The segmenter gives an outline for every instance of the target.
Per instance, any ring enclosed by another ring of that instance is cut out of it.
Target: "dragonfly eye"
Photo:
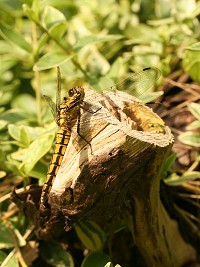
[[[74,95],[74,89],[73,88],[69,90],[68,94],[70,97]]]
[[[150,122],[149,127],[154,128],[155,126],[152,122],[151,124]]]

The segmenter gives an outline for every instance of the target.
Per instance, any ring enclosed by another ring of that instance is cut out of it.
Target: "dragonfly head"
[[[68,91],[69,98],[66,97],[64,97],[64,99],[65,101],[69,99],[70,98],[73,102],[78,102],[83,100],[85,95],[85,93],[83,87],[77,87],[79,86],[72,88]]]

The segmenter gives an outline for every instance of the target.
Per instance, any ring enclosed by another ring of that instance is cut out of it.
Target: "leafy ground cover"
[[[160,95],[160,91],[164,92],[159,100],[165,108],[161,108],[158,112],[172,130],[175,137],[175,143],[173,147],[173,153],[165,164],[165,182],[176,207],[192,225],[190,231],[198,229],[200,222],[199,212],[200,206],[198,201],[200,192],[199,181],[200,177],[199,166],[200,157],[199,153],[200,141],[199,129],[200,125],[200,45],[199,28],[200,2],[191,0],[171,1],[116,1],[112,0],[94,1],[81,0],[73,1],[9,1],[5,0],[0,2],[0,86],[0,171],[1,185],[0,189],[1,201],[0,244],[1,244],[0,261],[5,266],[39,266],[79,266],[82,261],[82,266],[92,266],[93,256],[88,256],[84,258],[83,254],[87,255],[88,249],[97,254],[99,266],[110,261],[108,252],[100,253],[105,236],[97,226],[80,225],[75,230],[87,249],[81,247],[77,238],[70,236],[73,241],[70,249],[59,244],[53,244],[47,249],[47,244],[40,242],[34,238],[33,229],[29,226],[27,221],[10,201],[10,193],[16,185],[18,192],[28,185],[35,183],[44,184],[48,165],[52,151],[56,128],[51,114],[41,95],[47,94],[55,100],[56,76],[55,66],[60,65],[63,76],[63,88],[69,89],[74,81],[83,81],[99,91],[114,83],[124,74],[140,70],[151,66],[159,68],[162,72],[162,76],[154,90],[154,97]],[[85,233],[90,230],[90,240],[85,243]],[[124,263],[123,267],[131,265]],[[95,241],[92,246],[91,239]]]

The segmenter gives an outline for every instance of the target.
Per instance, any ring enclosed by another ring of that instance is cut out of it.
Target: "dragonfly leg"
[[[102,107],[99,107],[98,109],[94,111],[92,110],[87,110],[87,112],[91,113],[89,114],[94,114],[98,112]]]
[[[77,124],[77,132],[80,137],[90,146],[91,154],[93,154],[93,152],[91,144],[85,137],[80,134],[80,122],[81,116],[80,112],[79,112]]]
[[[84,105],[80,105],[81,108],[85,111],[90,113],[91,114],[95,114],[103,107],[99,107],[95,110],[92,110],[88,108],[85,106],[83,106],[89,104],[85,102],[84,101]]]

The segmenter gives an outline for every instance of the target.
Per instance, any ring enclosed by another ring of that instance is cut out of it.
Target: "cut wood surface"
[[[160,200],[160,182],[163,164],[170,152],[173,142],[173,137],[170,130],[158,116],[136,99],[124,93],[113,91],[100,95],[88,89],[84,100],[90,104],[84,104],[81,116],[80,135],[77,134],[75,127],[64,157],[49,195],[49,201],[52,216],[60,212],[69,219],[69,223],[79,220],[92,220],[99,224],[105,231],[111,231],[117,222],[124,221],[128,226],[133,236],[133,240],[149,266],[162,267],[178,267],[188,262],[196,259],[195,249],[189,244],[184,241],[179,231],[177,222],[170,218]]]
[[[145,151],[150,147],[154,148],[155,146],[162,147],[166,147],[171,144],[172,144],[173,140],[170,129],[164,126],[164,122],[150,109],[142,104],[139,100],[125,93],[116,91],[107,92],[103,97],[91,90],[87,90],[85,100],[89,99],[95,106],[89,107],[89,111],[82,109],[80,132],[81,137],[77,133],[77,126],[74,127],[74,132],[71,139],[63,160],[52,188],[51,193],[62,194],[67,187],[73,188],[76,181],[84,166],[85,166],[90,162],[96,160],[101,160],[102,156],[112,160],[114,150],[115,151],[119,150],[129,156],[137,156]],[[135,121],[125,114],[127,110],[132,114],[138,113],[138,117],[135,117]],[[147,129],[146,131],[142,130],[137,130],[142,127]],[[89,143],[88,145],[81,136],[83,136]],[[128,103],[133,105],[127,108]],[[120,167],[125,170],[125,165]],[[110,98],[114,102],[110,103]],[[143,157],[139,157],[141,162],[142,158]],[[139,114],[138,110],[142,113]],[[132,111],[132,113],[130,111],[130,107]],[[139,161],[137,165],[139,167]],[[155,133],[157,130],[158,134]]]

